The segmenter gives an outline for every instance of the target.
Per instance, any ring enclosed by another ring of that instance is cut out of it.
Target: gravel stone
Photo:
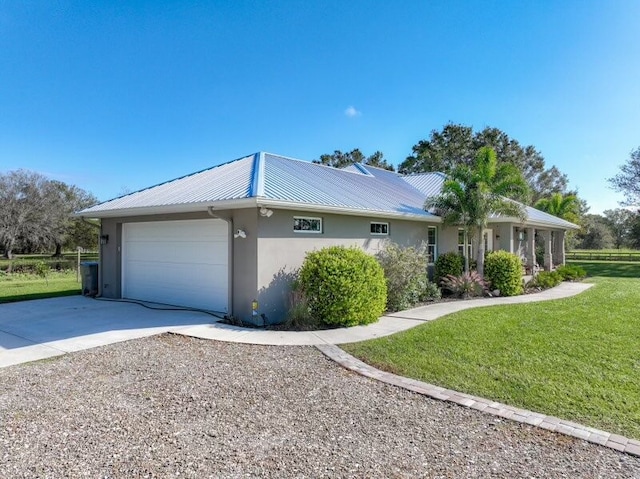
[[[472,478],[477,477],[596,478],[640,477],[640,459],[589,443],[425,397],[357,375],[338,366],[313,347],[275,347],[208,341],[167,334],[84,351],[44,361],[0,369],[0,476],[8,478],[84,478],[177,477],[182,478],[235,477],[389,477]]]

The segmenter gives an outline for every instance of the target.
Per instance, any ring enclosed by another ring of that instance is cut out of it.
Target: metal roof
[[[404,184],[401,179],[394,174],[396,182],[379,176],[381,170],[375,171],[362,165],[354,165],[353,169],[338,169],[313,163],[266,154],[264,166],[264,198],[292,203],[343,208],[355,210],[418,216],[428,218],[438,218],[423,209],[424,197],[419,191]]]
[[[439,193],[446,177],[443,173],[429,173],[404,176],[397,173],[363,164],[356,164],[340,169],[268,153],[260,152],[107,201],[82,211],[77,215],[93,217],[126,216],[175,212],[202,211],[208,207],[233,208],[262,204],[266,205],[322,211],[333,211],[348,214],[365,214],[407,217],[424,220],[439,221],[439,217],[423,209],[425,199]],[[566,228],[576,228],[574,224],[527,206],[528,223]]]
[[[251,195],[254,165],[256,155],[252,155],[231,162],[220,165],[113,199],[79,212],[83,215],[95,214],[100,217],[99,213],[115,210],[121,210],[178,205],[202,203],[245,198]]]
[[[579,227],[575,224],[550,214],[534,208],[530,206],[524,206],[527,214],[527,223],[533,224],[557,226],[557,227],[571,229],[578,229]]]
[[[446,178],[445,173],[436,172],[431,173],[415,174],[407,176],[403,176],[402,179],[409,184],[420,191],[426,198],[438,195]]]

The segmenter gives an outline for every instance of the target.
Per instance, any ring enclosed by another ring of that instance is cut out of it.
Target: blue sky
[[[125,2],[11,1],[0,2],[0,171],[26,168],[87,189],[103,200],[261,150],[309,160],[338,149],[360,148],[366,155],[380,149],[394,165],[411,153],[412,146],[449,122],[499,128],[522,143],[540,149],[548,164],[559,166],[595,213],[615,207],[622,196],[612,191],[606,182],[640,143],[640,1],[503,1],[454,2],[444,1],[295,1]]]

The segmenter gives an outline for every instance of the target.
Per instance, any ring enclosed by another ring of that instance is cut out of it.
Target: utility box
[[[82,262],[80,266],[81,270],[82,284],[82,295],[94,297],[98,294],[98,262]]]

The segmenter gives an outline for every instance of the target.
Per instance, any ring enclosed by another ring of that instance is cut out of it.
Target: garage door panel
[[[228,224],[221,220],[185,220],[158,222],[130,223],[123,225],[123,297],[142,300],[223,312],[228,312]]]
[[[140,242],[128,243],[128,253],[129,257],[141,262],[160,262],[169,263],[192,264],[206,263],[213,264],[227,264],[228,253],[227,242],[198,243],[194,242],[154,242],[148,243]]]

